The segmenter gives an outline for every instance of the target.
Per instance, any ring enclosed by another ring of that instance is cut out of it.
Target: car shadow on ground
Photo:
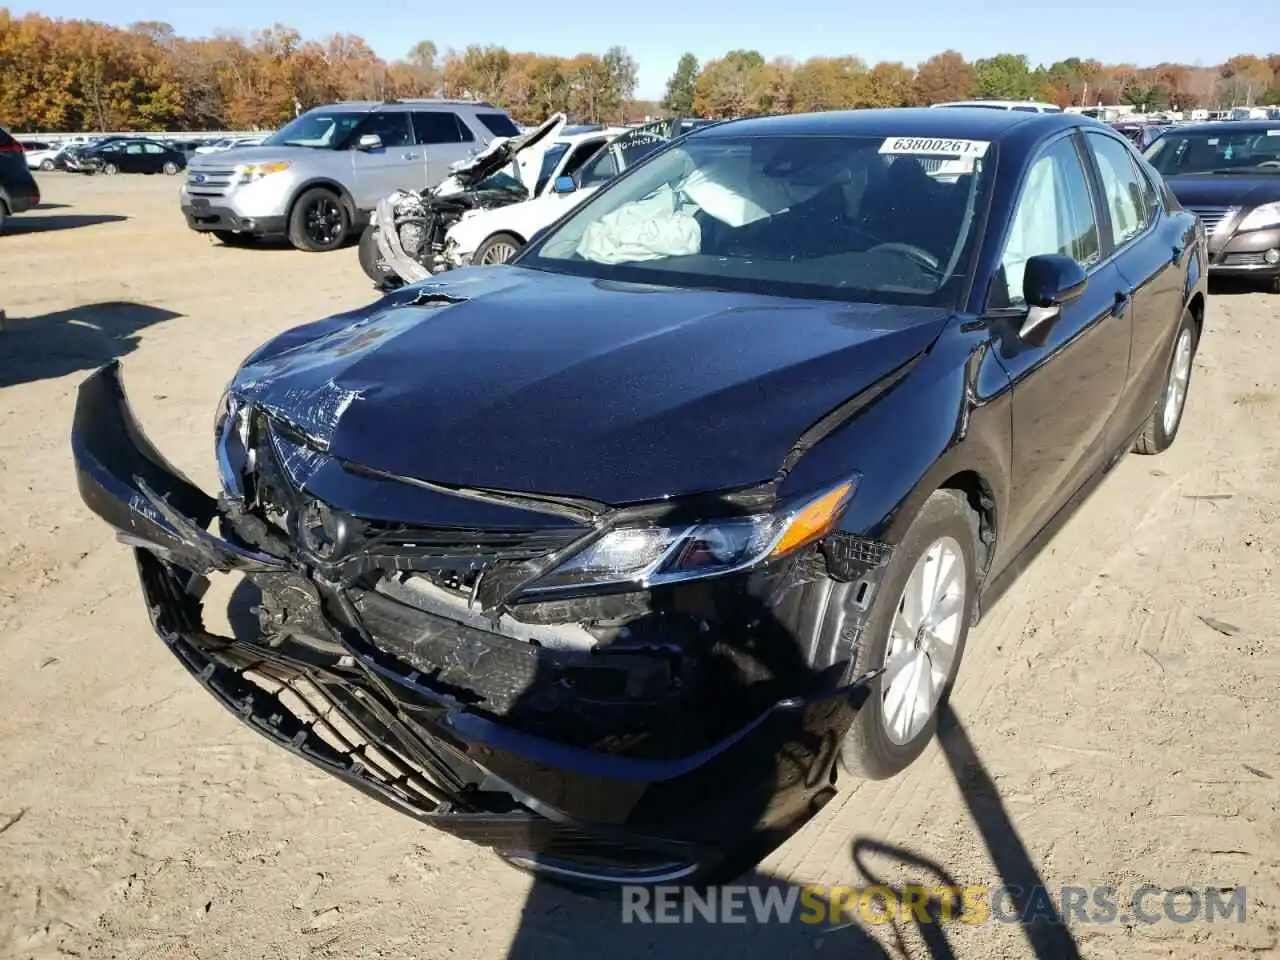
[[[41,202],[33,209],[40,210],[63,209],[70,208],[70,204],[50,202]]]
[[[1268,281],[1243,277],[1233,277],[1212,276],[1209,282],[1209,293],[1214,296],[1229,295],[1254,294],[1268,291]]]
[[[70,214],[47,216],[20,214],[7,219],[0,237],[49,232],[128,221],[128,216],[111,214]]]
[[[75,372],[92,370],[111,360],[125,356],[137,349],[139,331],[182,314],[146,304],[130,302],[103,302],[35,316],[25,316],[9,313],[0,332],[0,388],[59,377]]]
[[[916,955],[907,943],[922,944],[930,960],[953,960],[961,955],[947,934],[965,909],[961,891],[967,884],[988,887],[984,878],[957,878],[941,865],[919,853],[865,836],[851,841],[849,873],[826,881],[864,891],[878,889],[871,907],[878,936],[862,925],[862,910],[847,899],[834,906],[813,888],[789,894],[795,884],[754,870],[732,884],[748,888],[744,923],[706,922],[696,910],[672,923],[624,923],[621,900],[583,896],[537,878],[525,902],[519,927],[508,954],[508,960],[569,960],[579,955],[584,944],[608,942],[610,958],[658,958],[676,960],[812,957],[819,950],[830,957],[869,958]],[[1004,890],[1001,919],[1017,916],[1028,947],[1026,954],[1039,960],[1080,960],[1079,944],[1045,891],[1047,887],[1001,801],[994,780],[980,760],[959,718],[946,706],[939,718],[938,741],[978,834]],[[771,893],[776,902],[793,895],[799,903],[789,921],[757,922],[751,903],[768,903]],[[910,878],[895,885],[883,877],[888,872]]]

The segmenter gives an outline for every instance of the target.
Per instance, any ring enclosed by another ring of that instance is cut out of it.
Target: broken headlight
[[[528,587],[531,592],[626,584],[644,588],[681,581],[709,578],[734,573],[784,556],[823,537],[834,528],[856,488],[856,480],[846,481],[783,511],[679,526],[620,526],[596,540]]]

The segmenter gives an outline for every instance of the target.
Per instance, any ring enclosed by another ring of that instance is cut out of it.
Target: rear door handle
[[[403,153],[401,158],[408,160],[418,159],[419,155],[416,153],[408,152],[410,153]]]
[[[1116,291],[1113,312],[1117,317],[1122,317],[1131,303],[1132,299],[1131,293],[1124,291]]]
[[[1172,262],[1175,264],[1180,264],[1185,250],[1184,246],[1180,244],[1175,244],[1172,248]]]

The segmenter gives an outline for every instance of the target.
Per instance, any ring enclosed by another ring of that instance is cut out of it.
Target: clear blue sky
[[[527,0],[498,0],[430,3],[419,0],[237,0],[187,5],[173,0],[49,0],[36,4],[8,2],[15,15],[33,10],[54,17],[90,18],[120,25],[139,20],[164,20],[186,36],[204,36],[222,29],[249,31],[281,21],[312,37],[338,32],[360,34],[384,59],[400,58],[417,39],[432,39],[441,51],[481,42],[557,55],[603,51],[615,43],[627,47],[640,65],[638,96],[658,98],[681,53],[689,50],[704,62],[734,48],[758,49],[764,56],[858,55],[868,61],[899,60],[912,64],[950,46],[972,59],[1000,52],[1026,53],[1034,64],[1075,56],[1112,62],[1213,64],[1237,53],[1280,53],[1280,2],[1273,0],[1119,0],[989,0],[980,6],[939,0],[876,4],[843,3],[838,0],[649,0],[595,4],[532,3]]]

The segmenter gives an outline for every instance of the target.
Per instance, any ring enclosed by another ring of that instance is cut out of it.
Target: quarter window
[[[495,113],[479,113],[475,114],[476,119],[494,136],[507,137],[513,137],[519,135],[520,131],[513,121],[506,114],[493,112]]]
[[[1072,138],[1066,137],[1051,145],[1032,165],[1027,175],[1011,224],[1000,271],[992,290],[993,306],[1016,306],[1024,303],[1023,282],[1026,262],[1033,256],[1048,254],[1064,254],[1087,266],[1099,261],[1100,249],[1096,218],[1083,168]]]
[[[1150,185],[1139,171],[1126,145],[1107,136],[1089,132],[1087,140],[1097,161],[1103,191],[1110,214],[1115,246],[1122,246],[1145,229],[1154,215],[1154,207],[1147,198]]]
[[[456,114],[450,111],[414,112],[413,119],[414,131],[419,144],[429,145],[434,144],[453,144],[473,141],[474,137]]]

